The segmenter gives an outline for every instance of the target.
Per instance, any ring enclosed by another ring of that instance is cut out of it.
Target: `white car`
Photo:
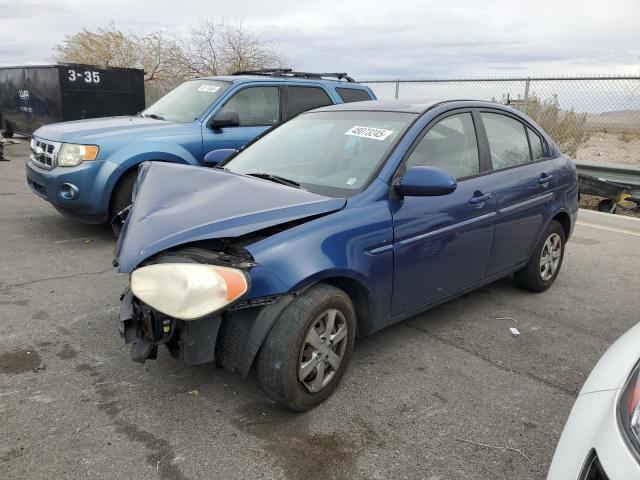
[[[640,479],[640,323],[623,335],[607,350],[587,379],[573,407],[554,455],[547,480],[571,479],[584,480],[615,480]]]

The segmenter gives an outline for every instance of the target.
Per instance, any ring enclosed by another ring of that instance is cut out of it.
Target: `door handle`
[[[491,199],[492,196],[491,193],[488,193],[484,194],[474,195],[469,201],[469,203],[473,204],[479,208],[481,208],[487,200]]]
[[[544,185],[548,185],[553,178],[555,176],[552,174],[550,174],[542,173],[538,181],[539,184]]]

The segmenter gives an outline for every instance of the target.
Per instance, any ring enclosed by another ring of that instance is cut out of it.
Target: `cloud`
[[[34,0],[0,1],[0,49],[0,63],[42,62],[50,55],[53,45],[82,28],[95,28],[113,21],[121,30],[137,33],[159,30],[178,35],[188,34],[188,28],[204,16],[216,17],[222,13],[226,19],[242,18],[246,27],[279,48],[297,69],[311,71],[346,71],[358,77],[431,76],[479,76],[498,71],[517,74],[640,73],[640,37],[637,33],[637,20],[640,16],[640,3],[636,0],[609,0],[606,4],[584,0],[537,0],[535,4],[518,0],[458,0],[454,2],[427,0],[407,0],[392,3],[387,0],[304,2],[289,0],[218,2],[199,0],[184,0],[177,4],[168,0],[89,2],[74,0],[40,1]]]

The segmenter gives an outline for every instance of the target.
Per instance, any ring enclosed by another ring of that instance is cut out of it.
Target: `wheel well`
[[[566,240],[569,238],[571,231],[571,223],[570,218],[568,214],[564,212],[558,212],[552,219],[556,221],[562,226]]]
[[[113,200],[113,196],[114,192],[118,186],[124,179],[126,177],[137,170],[138,169],[140,164],[135,164],[120,175],[114,184],[109,197],[109,209],[111,209]]]
[[[352,299],[356,313],[356,333],[358,337],[366,335],[371,331],[373,322],[373,307],[368,290],[363,284],[356,280],[346,277],[333,277],[320,280],[323,282],[334,286],[344,291]]]

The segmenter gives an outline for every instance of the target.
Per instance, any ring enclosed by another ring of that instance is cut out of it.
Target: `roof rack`
[[[320,73],[298,72],[288,68],[270,68],[266,69],[261,69],[235,72],[231,75],[253,75],[279,77],[300,78],[315,79],[334,78],[339,81],[344,80],[348,82],[355,82],[355,80],[346,73]]]

